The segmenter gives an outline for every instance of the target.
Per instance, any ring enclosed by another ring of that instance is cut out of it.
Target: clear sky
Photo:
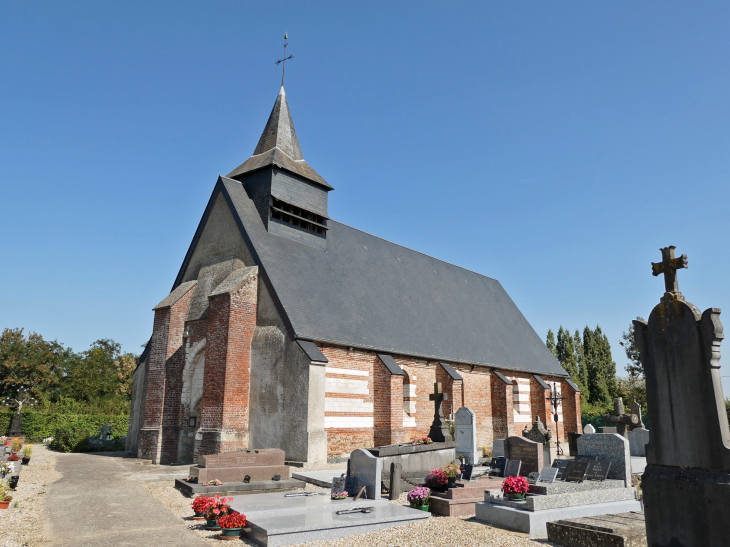
[[[639,2],[130,2],[0,2],[0,327],[23,327],[82,351],[98,338],[113,338],[135,352],[151,333],[154,306],[169,292],[218,175],[227,173],[251,155],[276,97],[282,73],[273,61],[281,57],[285,29],[295,58],[287,65],[287,95],[305,159],[331,184],[330,216],[344,223],[499,280],[543,339],[548,328],[601,326],[609,337],[620,372],[627,361],[617,340],[636,315],[646,317],[663,293],[663,281],[651,276],[650,261],[660,261],[659,247],[671,245],[689,256],[689,269],[679,273],[681,291],[700,308],[730,308],[729,270],[730,200],[730,5],[726,2],[643,1]]]

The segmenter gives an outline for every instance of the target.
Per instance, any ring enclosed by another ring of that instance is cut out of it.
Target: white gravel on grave
[[[355,535],[340,539],[306,543],[306,547],[350,547],[354,545],[367,545],[371,547],[397,546],[404,547],[448,546],[461,547],[477,546],[490,547],[523,547],[556,546],[546,540],[531,540],[524,534],[515,533],[478,523],[473,518],[447,517],[432,516],[429,520],[405,526]],[[184,522],[187,527],[213,545],[222,546],[217,533],[205,530],[205,521],[192,521],[191,498],[186,497],[168,483],[146,483],[151,494]],[[391,502],[407,506],[406,494],[402,494],[399,500]],[[252,546],[257,545],[242,538],[241,543]],[[307,485],[307,490],[318,488]]]
[[[19,482],[8,510],[0,510],[0,547],[33,547],[45,544],[43,522],[43,513],[44,495],[49,484],[61,478],[61,474],[55,470],[56,454],[40,444],[34,444],[32,457],[28,466],[22,466]]]

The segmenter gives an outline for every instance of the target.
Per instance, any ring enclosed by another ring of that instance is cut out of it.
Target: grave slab
[[[584,505],[612,502],[636,500],[636,488],[620,488],[597,490],[590,490],[550,495],[528,495],[524,501],[512,501],[499,495],[494,495],[494,491],[485,492],[484,501],[489,503],[511,507],[528,511],[539,511]]]
[[[346,468],[341,469],[337,469],[314,471],[307,471],[303,470],[292,473],[292,478],[307,482],[316,486],[324,488],[331,488],[332,484],[333,478],[338,477],[347,472]]]
[[[287,493],[281,492],[261,494],[233,496],[233,501],[229,503],[233,509],[246,515],[247,519],[253,522],[259,519],[272,515],[276,515],[314,511],[333,511],[350,508],[357,506],[364,506],[362,498],[355,502],[353,497],[342,500],[331,500],[330,490],[310,491],[305,492],[317,495],[297,496],[287,496]],[[369,506],[389,504],[386,499],[379,500],[364,500]]]
[[[279,481],[268,480],[264,481],[253,481],[249,483],[237,482],[233,482],[223,483],[217,486],[207,486],[195,483],[189,483],[183,479],[175,479],[175,488],[188,497],[196,496],[201,494],[210,495],[216,494],[227,495],[231,495],[250,492],[263,492],[273,490],[290,490],[304,488],[306,483],[302,481],[294,479],[283,479]]]
[[[563,547],[647,547],[645,521],[643,512],[631,512],[556,521],[547,523],[547,532],[548,540]]]
[[[581,483],[558,481],[550,483],[538,483],[530,486],[530,493],[549,495],[589,491],[606,490],[620,488],[624,487],[624,480],[608,479],[603,481],[585,481]]]
[[[535,511],[527,511],[502,505],[498,505],[486,502],[476,503],[476,520],[483,523],[519,532],[528,534],[530,538],[543,538],[547,537],[546,523],[559,520],[642,510],[641,502],[634,500],[621,501]]]
[[[285,519],[277,515],[260,516],[256,521],[252,520],[245,534],[248,539],[266,547],[274,547],[330,539],[336,539],[377,530],[407,525],[429,518],[430,513],[390,503],[377,504],[370,500],[360,500],[359,507],[373,507],[373,512],[337,515],[334,509],[327,511],[310,511],[287,514]]]

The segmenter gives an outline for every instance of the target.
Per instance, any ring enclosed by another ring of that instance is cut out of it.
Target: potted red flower
[[[204,515],[207,521],[206,528],[210,530],[217,530],[221,528],[218,523],[218,519],[227,515],[232,511],[228,503],[234,499],[230,497],[227,498],[216,495],[209,499],[204,508]]]
[[[225,540],[234,540],[239,538],[241,533],[242,528],[246,525],[246,518],[243,513],[231,512],[231,513],[219,519],[218,524],[221,529],[220,539]]]
[[[192,503],[192,508],[194,512],[193,520],[205,520],[204,511],[207,504],[211,499],[210,497],[206,496],[198,496]]]
[[[8,461],[19,461],[20,459],[20,458],[17,453],[13,453],[8,456]]]
[[[525,477],[519,476],[510,476],[505,479],[502,484],[502,492],[505,493],[510,500],[524,500],[529,488],[529,482]]]

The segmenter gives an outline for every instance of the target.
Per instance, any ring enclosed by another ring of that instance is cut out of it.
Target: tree
[[[631,378],[638,378],[645,379],[644,369],[640,359],[639,351],[635,344],[635,332],[633,322],[629,326],[628,332],[623,332],[619,343],[624,348],[626,355],[630,362],[625,367],[625,369]],[[644,321],[642,317],[637,317],[636,320],[640,321]]]
[[[547,348],[550,350],[553,355],[553,356],[557,358],[555,338],[553,332],[549,329],[547,334],[546,343]]]
[[[41,335],[32,332],[25,336],[22,329],[9,329],[5,328],[0,336],[0,398],[10,397],[15,398],[22,387],[28,387],[31,395],[39,400],[51,398],[64,372],[66,364],[72,352],[63,348],[57,341],[48,342]]]
[[[599,325],[593,331],[586,326],[583,333],[583,362],[588,376],[589,396],[589,402],[593,404],[608,404],[618,392],[615,376],[615,363],[612,358],[610,344],[607,338],[602,332]]]
[[[556,356],[561,365],[570,376],[573,381],[580,385],[580,378],[577,360],[577,355],[575,349],[573,338],[567,329],[560,326],[557,337],[556,352]]]
[[[590,391],[588,379],[588,370],[584,359],[583,344],[580,332],[576,328],[573,338],[574,345],[576,354],[576,358],[580,381],[578,384],[581,389],[582,399],[584,401],[588,401],[590,397]]]
[[[107,338],[94,342],[88,350],[74,356],[67,366],[67,373],[62,385],[62,396],[79,401],[85,401],[89,402],[117,398],[129,399],[131,395],[131,389],[134,369],[136,365],[136,356],[129,354],[121,354],[121,345]]]

